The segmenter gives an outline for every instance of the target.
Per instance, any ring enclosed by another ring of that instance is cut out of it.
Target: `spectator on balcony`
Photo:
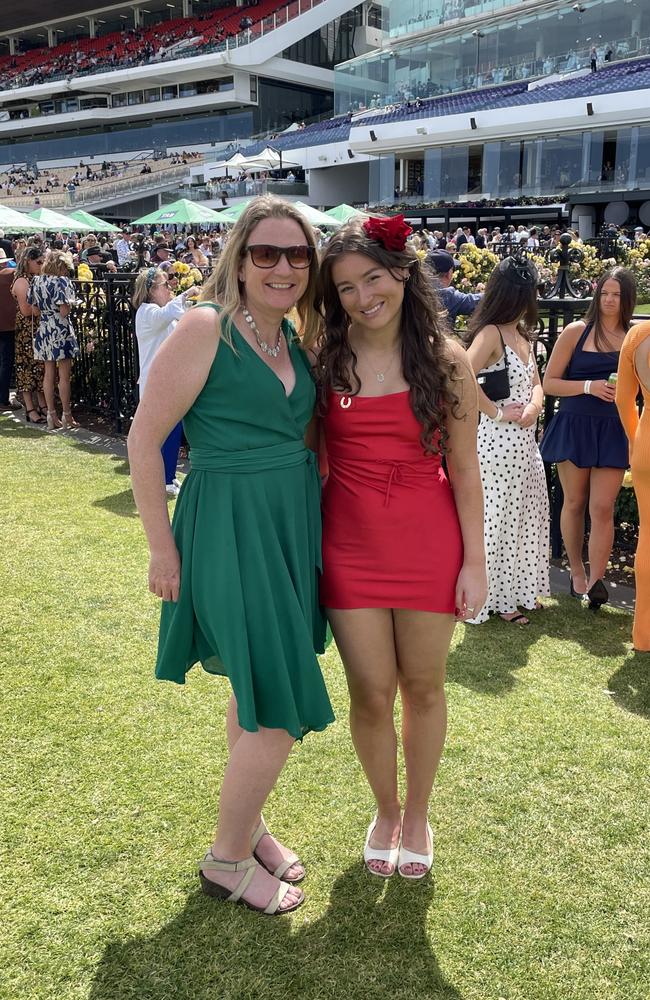
[[[453,327],[458,315],[469,315],[473,313],[481,299],[481,295],[476,293],[464,293],[452,286],[454,271],[459,265],[447,250],[435,250],[427,255],[426,263],[433,272],[436,291],[443,307],[447,311],[449,324]]]

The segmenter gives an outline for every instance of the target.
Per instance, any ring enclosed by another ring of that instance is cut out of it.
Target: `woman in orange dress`
[[[650,651],[650,320],[634,326],[626,336],[621,349],[616,394],[616,403],[629,443],[630,459],[633,482],[639,509],[639,534],[635,562],[636,597],[633,630],[633,645],[637,651]],[[639,390],[643,393],[644,407],[640,418],[637,403]]]

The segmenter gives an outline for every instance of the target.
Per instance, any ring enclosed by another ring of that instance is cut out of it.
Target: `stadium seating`
[[[613,65],[600,71],[543,85],[529,90],[526,80],[466,93],[453,94],[419,101],[404,102],[381,113],[341,116],[275,137],[272,141],[274,148],[283,151],[298,148],[347,141],[351,127],[366,125],[371,128],[381,124],[490,110],[613,93],[650,87],[650,57]],[[246,155],[255,155],[268,143],[267,139],[245,148]]]
[[[113,33],[95,38],[84,38],[67,41],[55,47],[35,49],[13,56],[8,55],[0,59],[0,89],[13,89],[42,82],[85,75],[163,60],[176,54],[180,56],[214,51],[225,46],[226,40],[240,33],[242,16],[251,20],[250,34],[252,39],[261,33],[263,21],[265,32],[273,27],[273,15],[280,15],[282,23],[300,13],[299,3],[285,0],[260,0],[255,6],[240,7],[234,3],[204,15],[167,20],[148,28]]]

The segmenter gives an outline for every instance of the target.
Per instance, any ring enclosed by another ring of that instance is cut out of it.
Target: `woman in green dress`
[[[203,891],[271,914],[293,911],[305,898],[296,885],[306,874],[300,861],[267,831],[260,812],[282,769],[294,741],[333,722],[333,714],[315,653],[323,650],[325,627],[317,596],[320,561],[320,481],[314,452],[304,444],[316,400],[309,364],[286,314],[296,305],[305,334],[313,335],[318,319],[313,308],[317,261],[313,230],[291,205],[273,197],[255,198],[237,222],[199,304],[184,316],[156,356],[128,440],[134,494],[150,546],[149,589],[163,599],[156,676],[182,684],[191,666],[199,660],[206,671],[227,676],[233,691],[226,721],[230,755],[221,789],[216,838],[199,867]],[[167,513],[160,445],[181,417],[191,450],[191,471],[181,488],[171,529]]]

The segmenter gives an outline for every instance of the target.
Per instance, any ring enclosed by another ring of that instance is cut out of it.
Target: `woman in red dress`
[[[477,394],[474,376],[461,347],[445,337],[431,280],[406,238],[411,231],[401,217],[348,223],[329,242],[322,261],[320,276],[325,328],[317,363],[329,473],[323,493],[323,573],[320,592],[346,671],[351,702],[351,736],[378,806],[363,848],[368,871],[385,878],[397,871],[405,878],[422,879],[432,867],[433,847],[427,809],[446,733],[445,666],[455,622],[476,616],[486,597],[482,494],[476,444]],[[402,737],[407,785],[402,811],[397,782],[397,738],[393,715],[398,687],[402,702]],[[450,479],[441,465],[444,454]]]

